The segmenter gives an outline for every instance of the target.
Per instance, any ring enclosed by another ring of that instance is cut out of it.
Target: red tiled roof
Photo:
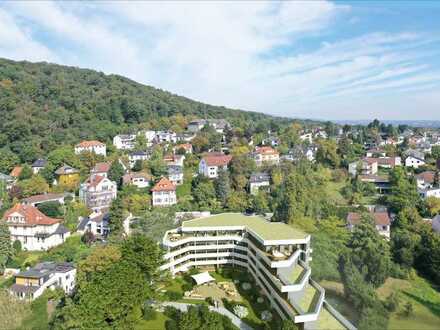
[[[89,177],[86,182],[89,186],[90,187],[96,187],[101,181],[105,179],[105,177],[98,175],[93,175]]]
[[[39,203],[50,200],[59,199],[64,197],[64,193],[54,194],[56,193],[48,193],[46,194],[35,195],[27,198],[22,199],[24,200],[22,201],[30,204],[31,203]]]
[[[188,150],[192,150],[192,145],[188,143],[183,143],[185,144],[180,144],[176,146],[176,148],[177,150],[181,148],[182,148],[188,151]]]
[[[59,219],[51,218],[45,215],[41,212],[35,207],[30,205],[17,204],[6,212],[3,218],[5,221],[12,213],[18,213],[24,217],[26,222],[21,225],[53,225],[62,221]]]
[[[375,213],[371,213],[376,225],[380,225],[382,226],[389,225],[391,224],[391,220],[387,212],[373,212]],[[360,224],[361,220],[361,214],[356,212],[349,212],[347,216],[347,222],[353,225],[357,225]]]
[[[101,142],[96,140],[91,140],[93,141],[83,141],[76,145],[75,147],[88,148],[88,147],[101,146],[105,146],[105,144]]]
[[[259,154],[263,154],[267,155],[274,154],[280,154],[276,150],[269,146],[265,146],[261,147],[256,147],[255,152]]]
[[[215,153],[213,154],[206,154],[203,158],[208,166],[224,166],[228,165],[232,158],[232,156],[231,155],[227,155]]]
[[[11,172],[10,171],[10,176],[15,177],[19,177],[23,168],[24,167],[19,166],[15,166]]]
[[[97,163],[92,170],[92,172],[97,173],[106,173],[110,170],[111,164],[112,163],[106,162],[99,162],[101,163]]]
[[[416,177],[417,179],[423,181],[427,183],[433,183],[434,181],[435,176],[435,172],[433,171],[426,171],[416,175]]]
[[[176,187],[171,181],[164,177],[162,177],[151,190],[152,192],[167,191],[175,191],[176,189]]]

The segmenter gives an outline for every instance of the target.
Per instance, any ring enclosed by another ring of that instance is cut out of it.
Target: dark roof
[[[56,272],[66,272],[74,269],[75,268],[73,263],[64,262],[60,263],[52,262],[42,262],[31,268],[25,271],[16,274],[16,277],[39,278],[43,277],[51,273]]]
[[[57,199],[64,198],[65,196],[65,194],[64,193],[56,194],[52,193],[49,193],[45,194],[37,195],[26,198],[22,200],[23,202],[31,204],[34,203],[40,203]]]
[[[52,235],[59,234],[65,234],[69,232],[69,230],[63,225],[61,223],[53,233]]]
[[[10,288],[11,291],[19,293],[33,293],[37,291],[40,287],[38,286],[32,286],[16,284],[13,284]]]
[[[250,181],[250,183],[259,183],[263,182],[270,181],[270,175],[267,173],[262,172],[260,173],[255,173],[251,174]]]
[[[181,166],[175,165],[168,165],[168,174],[171,175],[182,174],[183,172],[183,170]]]
[[[37,159],[37,160],[33,162],[32,167],[45,167],[47,163],[47,161],[43,159]]]

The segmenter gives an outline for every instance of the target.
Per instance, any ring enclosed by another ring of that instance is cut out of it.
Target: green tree
[[[340,158],[337,151],[337,145],[335,141],[331,140],[318,140],[317,145],[318,143],[318,149],[316,154],[316,158],[317,162],[324,164],[333,168],[337,168],[339,166],[340,162]]]
[[[356,226],[347,245],[352,256],[351,259],[353,263],[361,272],[364,277],[366,282],[371,284],[376,287],[381,286],[389,275],[391,264],[390,251],[388,243],[381,237],[373,225],[373,222],[369,215],[362,215],[361,224]]]
[[[20,160],[18,156],[10,150],[6,148],[1,148],[0,151],[0,173],[9,174],[10,172],[14,167],[15,166],[19,164]]]
[[[18,179],[22,181],[23,180],[30,179],[32,177],[33,173],[32,169],[29,165],[25,164],[22,168],[22,169],[18,178]]]
[[[115,238],[119,238],[122,237],[124,229],[123,226],[123,222],[125,218],[124,214],[124,210],[122,196],[118,194],[118,197],[112,201],[109,212],[109,228],[111,236]]]
[[[391,171],[390,175],[391,191],[387,198],[388,203],[393,211],[397,213],[398,212],[406,208],[414,208],[420,204],[420,197],[417,191],[416,184],[410,181],[406,175],[404,168],[400,167],[396,167]]]
[[[215,181],[215,187],[216,195],[218,199],[222,204],[224,206],[226,202],[231,191],[229,176],[228,172],[224,169],[220,169],[218,172],[218,176],[216,180]]]
[[[216,198],[216,193],[215,188],[213,182],[206,178],[201,178],[197,180],[193,180],[191,194],[194,198],[194,202],[198,204],[199,209],[210,210],[218,209],[219,203]]]
[[[10,232],[8,226],[5,221],[1,220],[0,221],[0,272],[4,269],[7,262],[14,254],[14,250],[12,246],[11,241]]]
[[[112,181],[116,182],[119,188],[121,186],[122,182],[122,178],[125,173],[124,169],[119,161],[114,161],[111,165],[108,174],[108,178]]]
[[[148,161],[148,168],[149,168],[152,175],[157,179],[168,174],[167,171],[167,166],[164,160],[160,149],[155,149],[152,154],[149,160]]]
[[[37,207],[41,212],[50,217],[57,218],[61,217],[63,215],[63,211],[62,206],[58,201],[50,201],[39,204]]]
[[[49,190],[49,186],[43,177],[39,175],[35,175],[28,179],[18,182],[18,187],[20,188],[21,196],[23,197],[27,197],[35,195],[47,193]]]

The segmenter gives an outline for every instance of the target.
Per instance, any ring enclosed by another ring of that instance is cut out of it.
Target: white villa
[[[113,139],[113,145],[119,150],[130,150],[134,148],[136,140],[136,135],[132,134],[119,134],[121,135],[116,135]]]
[[[259,216],[249,216],[233,213],[227,213],[184,221],[179,228],[166,232],[162,242],[165,249],[165,264],[161,265],[161,270],[169,270],[173,276],[179,273],[183,273],[194,267],[207,270],[215,267],[227,265],[246,269],[255,280],[257,285],[268,299],[272,308],[284,319],[291,319],[302,328],[325,329],[323,319],[328,327],[329,318],[335,329],[356,329],[327,303],[325,299],[325,290],[317,283],[311,279],[311,269],[309,263],[311,259],[310,236],[283,223],[277,222],[270,222]]]
[[[117,193],[117,184],[109,179],[105,177],[97,175],[92,175],[80,186],[79,193],[79,199],[89,208],[95,210],[99,210],[105,208],[109,208],[111,204],[112,200],[116,199]]]
[[[176,185],[166,178],[162,177],[151,190],[152,192],[152,203],[153,207],[156,206],[169,206],[173,205],[177,203],[176,192]]]
[[[96,153],[94,154],[106,156],[106,146],[104,143],[94,140],[92,141],[83,141],[76,145],[75,148],[75,154],[79,154],[86,151]]]
[[[211,153],[205,155],[201,160],[199,164],[199,173],[209,178],[217,178],[218,174],[219,168],[225,169],[226,170],[233,156],[216,153]]]
[[[32,205],[17,204],[7,211],[4,216],[2,221],[6,221],[7,226],[8,225],[12,241],[19,240],[24,250],[33,251],[45,250],[63,243],[66,238],[70,236],[70,232],[60,223],[63,220],[51,218],[45,215]]]

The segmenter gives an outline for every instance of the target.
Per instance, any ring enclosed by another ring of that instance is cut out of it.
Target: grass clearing
[[[134,329],[137,330],[161,330],[165,329],[165,324],[168,319],[169,321],[169,318],[162,313],[158,312],[156,313],[156,317],[154,320],[150,320],[146,321],[147,320],[141,320],[135,325]]]
[[[391,313],[389,323],[389,329],[394,330],[435,330],[440,328],[440,294],[437,287],[435,288],[426,280],[416,275],[411,280],[404,280],[389,278],[382,287],[378,288],[378,293],[381,298],[385,299],[394,292],[399,293],[400,300],[399,309],[395,312]],[[413,312],[408,318],[402,315],[403,306],[408,302],[412,304],[413,308]]]

